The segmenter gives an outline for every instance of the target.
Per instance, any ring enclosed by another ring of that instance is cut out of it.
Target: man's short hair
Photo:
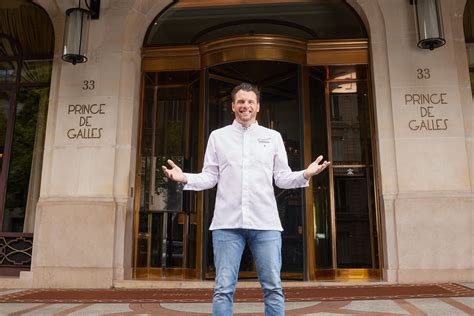
[[[255,93],[257,98],[257,102],[259,103],[260,99],[260,93],[259,89],[255,86],[249,83],[244,82],[242,83],[241,83],[235,87],[234,88],[231,93],[232,101],[233,102],[235,102],[235,95],[241,90],[249,92],[251,91]]]

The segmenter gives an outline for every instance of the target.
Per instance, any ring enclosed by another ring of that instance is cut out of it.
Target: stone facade
[[[380,196],[384,267],[384,280],[391,282],[457,281],[473,281],[474,163],[474,114],[462,24],[465,0],[441,0],[447,45],[433,51],[417,49],[413,9],[407,0],[347,0],[349,4],[359,13],[369,33],[373,97],[375,105],[377,156],[380,170]],[[46,138],[41,193],[36,215],[32,270],[19,278],[32,287],[87,287],[106,288],[131,277],[133,238],[133,196],[139,122],[141,63],[141,50],[147,29],[154,19],[171,1],[167,0],[103,0],[100,19],[91,23],[88,63],[74,66],[61,60],[65,10],[76,5],[78,1],[34,0],[49,13],[54,26],[56,41]],[[102,104],[102,108],[88,118],[84,118],[76,104]],[[95,86],[93,90],[84,90],[84,81],[92,81]],[[418,69],[429,71],[429,78],[419,78]]]

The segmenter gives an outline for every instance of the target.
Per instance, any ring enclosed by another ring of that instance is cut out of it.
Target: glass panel
[[[49,88],[20,89],[17,98],[17,104],[12,151],[9,168],[4,215],[3,231],[12,232],[19,232],[23,231],[25,223],[27,231],[32,231],[34,222],[34,214],[39,196],[39,191],[41,179],[42,160],[44,148],[44,142],[47,110],[48,104]]]
[[[17,62],[15,61],[0,61],[0,83],[12,83],[16,82],[17,70]]]
[[[196,171],[197,139],[197,127],[198,121],[191,119],[197,116],[199,96],[198,71],[183,72],[145,73],[145,91],[143,105],[143,112],[140,205],[139,214],[139,232],[148,234],[151,238],[150,251],[150,267],[171,268],[191,268],[196,266],[196,221],[191,221],[190,217],[196,213],[196,193],[187,191],[183,192],[181,187],[175,181],[168,181],[161,169],[161,165],[167,165],[167,159],[171,159],[185,171],[192,172]],[[147,218],[151,219],[150,226]]]
[[[197,261],[196,252],[196,248],[198,245],[196,244],[197,240],[197,219],[196,214],[189,214],[189,220],[187,225],[183,228],[187,230],[185,233],[187,237],[187,245],[185,246],[186,252],[185,251],[186,256],[186,260],[185,264],[187,268],[195,269]]]
[[[368,112],[367,91],[365,82],[351,82],[347,83],[329,83],[330,95],[330,110],[333,164],[360,164],[371,163],[371,147],[370,124]]]
[[[261,69],[263,73],[277,77],[277,73],[282,74],[280,80],[276,80],[272,83],[262,85],[262,100],[260,112],[262,125],[276,130],[281,133],[284,142],[290,168],[294,170],[303,170],[302,163],[303,159],[301,141],[299,95],[298,69],[296,65],[281,63],[265,63],[267,68],[271,67],[275,70]],[[288,272],[297,273],[295,277],[302,278],[303,266],[303,205],[302,189],[294,189],[284,190],[275,186],[275,192],[280,219],[284,230],[282,234],[282,273]],[[273,82],[270,77],[269,82]]]
[[[24,60],[22,68],[21,81],[23,83],[49,83],[51,78],[52,66],[52,60]]]
[[[367,77],[367,65],[346,65],[344,66],[337,66],[329,67],[329,80],[345,80],[366,79]]]
[[[302,154],[300,138],[299,96],[298,69],[296,65],[279,62],[267,62],[261,61],[255,62],[247,61],[245,62],[232,63],[211,67],[209,75],[209,128],[208,132],[232,123],[234,116],[231,110],[231,90],[239,83],[243,81],[262,82],[259,86],[261,93],[260,111],[257,118],[260,125],[274,129],[280,132],[284,141],[288,157],[289,164],[292,170],[302,170]],[[303,266],[303,222],[302,218],[303,210],[302,189],[284,190],[275,187],[275,192],[278,210],[284,231],[282,235],[282,273],[294,273],[291,277],[302,278]],[[213,213],[216,189],[207,190],[205,212],[208,216],[206,222],[209,228]],[[246,248],[242,257],[240,272],[255,272],[254,263],[250,251]],[[209,234],[207,234],[208,247],[207,252],[207,272],[213,272],[212,242]]]
[[[148,239],[146,238],[139,238],[138,241],[137,260],[137,267],[147,267],[147,263],[148,243]]]
[[[198,43],[224,37],[238,35],[269,34],[280,35],[308,39],[366,38],[367,36],[364,25],[354,10],[343,1],[339,0],[310,2],[306,1],[287,3],[260,4],[218,5],[212,6],[208,5],[186,6],[175,5],[163,14],[151,25],[148,37],[145,41],[145,46],[172,45]],[[184,25],[191,25],[194,27],[181,27]]]
[[[369,199],[370,212],[372,225],[371,229],[372,229],[373,253],[373,268],[379,268],[379,252],[378,233],[377,235],[378,230],[377,226],[378,226],[376,213],[377,209],[376,210],[375,189],[375,178],[373,168],[368,168],[368,172],[369,192],[370,192]]]
[[[316,239],[315,243],[316,247],[316,267],[326,269],[332,268],[332,241],[331,214],[329,196],[330,196],[329,175],[328,171],[312,178],[313,202],[313,209],[315,213],[315,229]],[[312,138],[312,158],[322,154],[328,160],[328,156],[326,112],[324,76],[325,72],[323,67],[316,67],[310,70],[310,76],[309,80],[310,88],[310,95]]]
[[[141,160],[141,165],[140,176],[141,174],[140,183],[140,197],[139,220],[139,233],[148,233],[148,215],[147,211],[149,207],[149,200],[148,198],[150,194],[149,189],[151,188],[148,186],[150,175],[150,171],[149,173],[151,162],[150,164],[151,158],[144,155]],[[144,148],[142,148],[142,152],[147,150]],[[146,139],[144,136],[142,140]],[[145,117],[143,121],[146,121]]]
[[[157,267],[165,268],[174,267],[191,267],[189,266],[183,266],[185,253],[184,250],[184,243],[187,237],[183,234],[186,232],[187,220],[187,214],[183,213],[169,212],[160,212],[158,213],[152,213],[151,252],[151,260],[150,267]],[[192,251],[193,257],[195,252],[195,245],[193,245],[194,251]],[[196,263],[192,262],[192,267],[194,267]]]
[[[167,165],[167,160],[170,159],[174,161],[178,166],[183,166],[183,156],[160,156],[151,158],[151,163],[149,164],[150,170],[147,174],[151,175],[148,184],[149,187],[148,192],[149,196],[148,211],[155,211],[178,212],[183,211],[183,192],[182,187],[177,182],[169,180],[163,173],[160,166]]]
[[[3,163],[3,159],[5,154],[5,148],[6,132],[9,112],[11,99],[11,93],[9,92],[0,92],[0,171],[1,171]]]
[[[150,238],[151,236],[151,251],[150,256],[151,258],[150,267],[162,267],[163,245],[163,213],[156,213],[154,214],[149,214],[152,221]],[[167,229],[167,225],[165,225],[165,229]],[[165,261],[164,267],[166,267],[166,263]],[[166,258],[166,251],[165,256]]]
[[[0,34],[0,57],[5,56],[18,56],[19,52],[16,45],[8,38]]]
[[[372,264],[370,231],[369,212],[366,170],[363,168],[334,168],[334,186],[336,225],[337,268],[371,268]]]

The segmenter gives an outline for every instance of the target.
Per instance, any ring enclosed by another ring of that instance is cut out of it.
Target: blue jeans
[[[281,285],[280,273],[281,267],[281,232],[269,230],[231,229],[213,230],[212,232],[214,255],[214,262],[216,269],[216,275],[212,309],[214,316],[225,316],[232,315],[233,299],[238,277],[239,268],[243,251],[246,243],[247,242],[256,262],[256,267],[260,283],[264,292],[265,316],[277,316],[284,315],[284,297]]]

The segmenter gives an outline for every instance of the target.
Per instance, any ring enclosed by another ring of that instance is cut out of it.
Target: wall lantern
[[[441,8],[439,0],[410,0],[410,4],[414,5],[416,23],[418,40],[418,47],[431,50],[443,46],[446,42],[444,35],[442,19]]]
[[[85,5],[89,9],[81,8],[81,0],[79,0],[78,7],[68,9],[66,12],[66,16],[62,59],[75,65],[77,63],[83,63],[87,61],[86,52],[87,54],[90,20],[99,19],[100,4],[100,0],[89,0],[89,3],[85,0]]]

